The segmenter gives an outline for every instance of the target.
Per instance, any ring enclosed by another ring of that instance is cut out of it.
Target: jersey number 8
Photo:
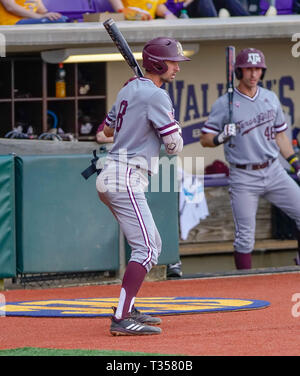
[[[123,100],[120,105],[119,111],[117,117],[116,128],[116,132],[119,132],[122,126],[123,122],[123,118],[125,114],[127,109],[128,103],[126,100]]]

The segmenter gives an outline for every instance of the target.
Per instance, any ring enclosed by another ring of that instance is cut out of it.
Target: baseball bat
[[[137,77],[143,77],[143,75],[142,71],[133,54],[126,40],[118,28],[114,20],[110,18],[103,23],[103,25],[113,41],[121,54],[124,58],[127,63]]]
[[[227,46],[226,49],[226,75],[227,87],[228,101],[229,119],[229,123],[233,123],[233,104],[234,82],[234,75],[235,53],[235,47],[233,46]],[[231,137],[229,145],[230,146],[232,147],[233,145],[231,141],[233,137]]]
[[[227,78],[226,76],[227,84],[228,101],[229,117],[229,123],[232,123],[233,102],[234,82],[234,73],[235,53],[235,47],[231,46],[227,46],[226,49],[226,72]]]

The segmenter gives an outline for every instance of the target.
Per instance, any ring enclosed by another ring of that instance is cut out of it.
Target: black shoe
[[[179,263],[172,264],[168,264],[167,267],[167,277],[174,277],[181,278],[182,274],[181,267],[181,261],[177,262]]]
[[[143,324],[152,325],[159,325],[163,322],[162,321],[160,318],[151,316],[147,314],[145,314],[141,312],[134,307],[133,308],[131,312],[130,317],[139,322]]]
[[[160,328],[146,325],[144,325],[131,317],[120,320],[116,320],[112,315],[111,322],[110,333],[115,336],[144,335],[153,335],[162,333]]]

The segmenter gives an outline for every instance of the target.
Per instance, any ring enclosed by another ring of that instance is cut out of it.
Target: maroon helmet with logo
[[[192,60],[184,56],[182,47],[180,43],[174,39],[170,38],[163,37],[159,37],[149,41],[144,47],[143,50],[143,66],[148,72],[152,73],[161,74],[165,73],[168,69],[167,65],[164,61],[168,60],[171,61],[187,61]]]
[[[236,58],[235,65],[235,72],[237,79],[241,80],[242,76],[242,72],[241,68],[250,68],[254,67],[258,68],[262,68],[263,74],[262,72],[261,80],[264,77],[267,67],[265,63],[265,59],[264,55],[260,50],[252,48],[246,48],[239,52],[239,53]]]

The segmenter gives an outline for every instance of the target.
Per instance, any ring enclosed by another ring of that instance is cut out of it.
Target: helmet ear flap
[[[151,57],[145,49],[143,52],[143,67],[145,68],[147,72],[152,73],[159,74],[159,75],[164,73],[168,70],[168,66],[167,65],[163,60],[159,60],[155,57]]]
[[[154,61],[148,61],[147,63],[147,67],[145,68],[147,72],[151,73],[155,73],[160,75],[164,73],[168,70],[168,66],[167,65],[164,61],[152,62]],[[143,65],[144,67],[146,66],[144,65]]]
[[[238,80],[241,80],[242,78],[242,69],[240,68],[236,68],[235,71],[235,75]]]
[[[168,68],[167,64],[163,61],[160,61],[152,64],[153,68],[153,69],[156,73],[161,74],[165,73],[168,69]]]

